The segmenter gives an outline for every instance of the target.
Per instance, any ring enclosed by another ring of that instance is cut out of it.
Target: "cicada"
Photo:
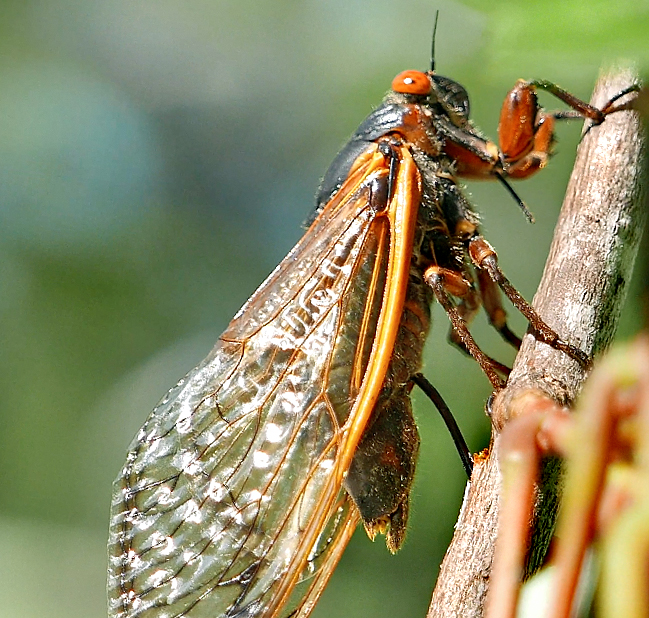
[[[433,299],[438,299],[452,320],[451,340],[475,357],[496,389],[503,387],[508,370],[479,350],[466,325],[483,304],[493,325],[515,346],[519,341],[507,326],[499,294],[501,287],[531,323],[536,336],[585,364],[589,359],[547,327],[502,275],[492,248],[480,235],[479,220],[459,185],[459,178],[522,179],[543,168],[551,151],[554,123],[558,118],[584,116],[599,124],[613,108],[597,110],[548,82],[518,82],[505,99],[499,127],[499,146],[485,138],[469,120],[469,97],[462,85],[431,70],[400,72],[381,105],[364,120],[328,170],[316,197],[317,206],[308,229],[300,241],[235,316],[207,358],[167,393],[135,437],[114,487],[109,544],[109,614],[113,617],[247,617],[308,616],[360,521],[371,538],[382,532],[391,552],[403,544],[419,440],[409,397],[414,384],[425,384],[420,372]],[[536,89],[545,88],[572,107],[569,112],[546,112],[538,105]]]

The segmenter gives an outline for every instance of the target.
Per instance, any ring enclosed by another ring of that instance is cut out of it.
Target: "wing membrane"
[[[389,173],[385,157],[375,149],[354,172],[294,249],[239,312],[208,357],[173,388],[153,412],[132,443],[125,465],[114,486],[109,545],[109,615],[122,618],[276,616],[299,580],[314,572],[315,578],[299,608],[310,607],[320,593],[358,518],[341,488],[342,478],[380,388],[381,353],[376,350],[382,332],[384,348],[393,344],[395,327],[382,310],[384,296],[407,275],[409,256],[394,285],[394,255],[409,249],[396,247],[392,229],[402,224],[393,209],[379,212],[372,200]],[[359,379],[378,357],[380,361],[369,382]],[[318,558],[324,528],[331,536]]]

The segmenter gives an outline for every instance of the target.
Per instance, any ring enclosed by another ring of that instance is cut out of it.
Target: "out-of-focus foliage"
[[[648,2],[620,3],[542,2],[436,3],[415,0],[363,2],[202,1],[64,0],[1,2],[0,41],[0,475],[0,614],[15,617],[104,616],[105,539],[111,486],[132,436],[165,390],[205,355],[234,312],[299,237],[320,178],[337,149],[382,96],[398,70],[427,67],[434,10],[440,8],[437,44],[437,69],[467,86],[478,125],[494,136],[501,98],[518,77],[544,77],[587,98],[600,64],[622,58],[647,66]],[[315,615],[392,617],[423,615],[462,495],[463,471],[431,404],[417,396],[422,445],[409,540],[396,558],[357,533]],[[489,238],[499,250],[502,266],[526,296],[531,297],[541,272],[580,128],[561,128],[558,156],[541,176],[518,187],[539,222],[530,227],[501,188],[484,185],[470,187]],[[490,389],[475,364],[444,344],[448,321],[438,309],[425,371],[446,397],[475,451],[485,445],[489,427],[480,409]],[[513,355],[478,319],[476,335],[489,351],[509,362]],[[625,331],[633,331],[635,311],[630,311]],[[513,324],[520,332],[525,324],[514,316]]]
[[[630,343],[618,344],[597,362],[589,375],[569,417],[561,409],[549,407],[539,399],[506,427],[502,435],[502,456],[503,485],[513,490],[505,493],[502,517],[511,516],[527,499],[524,495],[532,486],[537,466],[532,466],[528,485],[524,478],[526,474],[519,462],[530,458],[529,453],[541,443],[563,459],[565,472],[561,506],[549,562],[521,586],[513,578],[507,591],[507,566],[503,560],[492,572],[490,581],[500,598],[491,600],[491,606],[505,616],[504,604],[518,600],[516,615],[521,618],[552,618],[564,616],[610,618],[621,616],[639,618],[647,615],[647,529],[648,501],[649,391],[649,339],[645,331]],[[517,551],[500,535],[494,564],[498,564],[498,556]],[[525,432],[538,445],[526,444]],[[530,432],[533,423],[537,423],[537,431]]]

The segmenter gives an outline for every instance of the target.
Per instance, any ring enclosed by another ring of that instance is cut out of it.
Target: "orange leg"
[[[499,332],[503,339],[519,350],[521,343],[521,339],[514,333],[509,328],[506,321],[507,315],[502,305],[500,290],[498,286],[489,276],[484,270],[478,270],[477,275],[481,299],[491,325]]]
[[[470,332],[461,312],[452,300],[451,296],[458,298],[470,298],[474,291],[470,283],[459,273],[449,269],[431,265],[424,273],[424,279],[434,292],[437,300],[443,307],[452,323],[452,327],[463,347],[477,361],[495,389],[499,390],[504,387],[505,381],[498,373],[508,373],[509,369],[488,356],[480,349]]]
[[[552,152],[555,121],[559,119],[589,118],[596,125],[602,123],[607,115],[629,107],[630,103],[615,104],[624,95],[640,90],[638,86],[633,86],[616,95],[600,110],[581,100],[551,82],[541,80],[529,81],[519,80],[505,98],[501,111],[498,134],[504,174],[513,178],[526,178],[545,166]],[[546,112],[539,106],[536,89],[543,89],[567,104],[571,109],[566,111]]]
[[[498,129],[499,146],[477,134],[440,119],[438,128],[444,140],[444,151],[454,162],[457,175],[466,178],[496,178],[504,182],[504,177],[519,178],[528,177],[544,167],[552,153],[554,141],[554,128],[557,120],[587,118],[595,125],[602,123],[607,115],[633,106],[633,101],[617,102],[626,95],[640,90],[636,84],[617,94],[600,109],[596,108],[581,100],[551,82],[539,80],[533,81],[519,80],[505,98],[501,111]],[[545,90],[568,105],[572,109],[547,112],[538,104],[537,89]]]
[[[502,290],[516,308],[525,316],[534,332],[535,337],[540,341],[549,345],[555,349],[562,351],[579,363],[585,369],[590,368],[591,364],[590,360],[584,352],[572,345],[562,340],[556,332],[548,326],[532,307],[513,286],[505,276],[499,267],[495,251],[487,241],[479,235],[469,242],[469,254],[474,264],[477,268],[485,271],[489,276]]]

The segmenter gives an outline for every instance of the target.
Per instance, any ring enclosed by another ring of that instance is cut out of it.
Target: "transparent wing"
[[[287,605],[287,610],[296,607],[289,613],[290,618],[307,618],[315,606],[338,562],[360,519],[360,516],[349,495],[345,493],[328,524],[323,531],[315,548],[311,553],[307,566],[302,575],[301,580],[293,591],[291,599]]]
[[[385,157],[376,151],[368,154],[297,245],[236,316],[209,356],[169,392],[145,423],[130,448],[125,465],[114,486],[109,544],[109,615],[115,617],[212,617],[277,616],[281,607],[305,608],[318,597],[358,518],[341,488],[340,461],[351,419],[350,413],[360,392],[372,350],[373,334],[378,328],[388,272],[391,220],[377,215],[376,196],[387,195],[388,166]],[[304,600],[288,599],[295,586],[312,575],[315,583],[305,584]]]

